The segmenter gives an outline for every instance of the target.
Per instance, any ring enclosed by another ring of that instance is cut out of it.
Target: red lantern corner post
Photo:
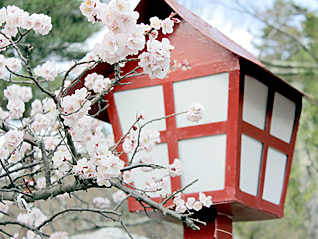
[[[166,165],[172,164],[175,158],[179,158],[184,166],[183,174],[179,177],[171,178],[167,189],[163,192],[152,194],[152,200],[160,202],[160,193],[170,194],[186,186],[194,180],[199,179],[198,182],[183,191],[183,200],[192,197],[198,198],[199,192],[203,192],[208,196],[212,196],[213,206],[193,215],[200,220],[207,222],[207,226],[200,226],[201,230],[197,231],[184,227],[184,238],[212,238],[225,239],[232,238],[232,221],[246,221],[272,219],[283,217],[284,205],[301,110],[303,94],[265,68],[259,60],[173,0],[141,0],[136,9],[140,15],[140,22],[149,23],[149,17],[156,16],[164,20],[172,12],[177,13],[182,22],[175,26],[173,34],[167,35],[160,34],[158,40],[167,37],[175,48],[171,53],[173,67],[165,79],[150,80],[148,76],[144,75],[126,79],[123,83],[133,82],[115,87],[105,98],[109,103],[107,114],[101,117],[112,124],[116,140],[120,138],[135,120],[136,113],[145,110],[149,119],[159,118],[163,116],[185,111],[188,105],[194,101],[202,103],[206,107],[205,118],[197,123],[188,122],[184,116],[169,117],[150,126],[161,131],[161,143],[156,146],[151,153],[141,153],[138,157],[155,157],[158,164]],[[106,64],[101,64],[85,74],[95,72],[107,76],[112,73],[112,67]],[[144,211],[143,207],[133,199],[129,199],[129,209],[133,212]],[[134,185],[138,188],[144,188],[146,174],[140,171]],[[123,74],[132,70],[138,64],[133,62],[122,68]],[[162,170],[158,174],[166,175],[168,171]],[[128,159],[128,155],[122,155],[123,159]]]

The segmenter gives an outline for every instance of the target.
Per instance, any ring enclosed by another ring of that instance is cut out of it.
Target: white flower
[[[18,147],[22,142],[23,141],[24,131],[14,130],[10,129],[5,135],[5,144],[6,148],[10,151],[12,151]]]
[[[161,20],[157,17],[151,17],[149,21],[150,21],[150,26],[155,29],[158,30],[161,28]]]
[[[162,30],[163,34],[167,34],[167,33],[171,34],[173,31],[174,21],[173,21],[169,18],[167,18],[161,22]]]
[[[6,106],[10,113],[10,116],[14,119],[18,119],[22,117],[25,110],[25,106],[23,101],[18,99],[16,100],[9,100],[7,106]]]
[[[112,195],[112,198],[115,203],[119,203],[120,202],[126,198],[126,194],[122,191],[120,190],[116,192]]]
[[[200,201],[196,201],[193,205],[193,209],[196,211],[198,211],[202,209],[202,203]]]
[[[199,195],[199,199],[200,201],[204,206],[209,208],[212,204],[212,197],[210,196],[206,197],[206,195],[204,193],[200,192]]]
[[[135,174],[130,171],[125,171],[123,175],[123,179],[125,183],[129,184],[132,183],[135,177]]]
[[[182,172],[183,168],[183,167],[180,160],[176,158],[173,163],[174,164],[169,165],[169,173],[171,177],[180,176]]]
[[[27,203],[24,199],[23,197],[22,199],[23,195],[24,194],[19,194],[16,200],[18,205],[20,209],[24,210],[24,209],[28,211],[29,214],[31,211],[31,207],[34,205],[31,203]],[[18,219],[17,219],[18,221],[20,220]]]
[[[14,72],[19,72],[22,68],[21,59],[13,57],[9,58],[6,58],[4,63],[9,69],[10,70]]]
[[[42,66],[38,65],[34,70],[34,72],[37,76],[41,76],[42,77],[48,81],[54,81],[55,78],[58,74],[55,63],[54,61],[46,61],[46,62],[41,65]]]
[[[50,235],[49,239],[69,239],[68,234],[67,232],[59,231],[60,232],[56,232]]]
[[[194,204],[196,200],[195,199],[194,197],[190,197],[187,199],[186,206],[189,210],[193,209]]]
[[[203,118],[203,111],[205,110],[204,106],[200,103],[193,102],[193,103],[188,106],[188,110],[186,116],[187,120],[193,122],[197,122],[201,119]]]
[[[141,163],[146,164],[155,164],[156,162],[154,158],[150,157],[145,157],[141,159]],[[150,172],[154,170],[150,167],[141,167],[140,169],[144,172]]]
[[[102,208],[106,208],[110,206],[110,202],[108,198],[99,197],[95,197],[94,199],[93,197],[93,202],[97,207]]]

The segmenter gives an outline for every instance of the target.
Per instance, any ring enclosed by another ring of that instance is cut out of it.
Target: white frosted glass
[[[263,146],[261,142],[254,139],[246,135],[242,135],[241,153],[240,172],[240,187],[241,191],[245,192],[252,195],[257,196],[258,192],[259,179],[260,175],[260,167],[261,163],[262,151]]]
[[[268,92],[268,87],[259,81],[254,78],[250,76],[245,76],[244,90],[243,109],[243,120],[261,129],[265,129],[265,123],[266,119]]]
[[[186,193],[220,190],[224,189],[225,179],[225,171],[226,149],[226,135],[217,135],[213,136],[209,136],[197,138],[182,140],[178,141],[180,159],[184,168],[181,178],[182,184],[182,188],[197,179],[199,179],[199,181],[184,191]]]
[[[269,147],[268,151],[266,167],[263,194],[263,199],[278,205],[280,204],[284,180],[286,165],[287,159],[287,155],[275,149]]]
[[[163,90],[161,85],[156,86],[146,87],[137,89],[122,91],[114,93],[114,97],[122,129],[124,134],[131,126],[135,121],[138,113],[145,109],[147,116],[147,120],[158,118],[165,116],[164,103]],[[150,124],[144,128],[151,128],[159,130],[166,130],[165,120],[161,120]]]
[[[194,123],[187,120],[185,115],[181,115],[176,117],[177,127],[182,127],[191,126],[199,124],[203,124],[215,122],[226,121],[228,112],[228,102],[229,80],[229,73],[222,73],[220,74],[211,75],[177,82],[173,83],[174,96],[175,108],[176,112],[182,112],[187,110],[188,105],[194,102],[202,103],[205,108],[204,117],[198,123]]]
[[[132,171],[136,176],[134,183],[135,187],[141,189],[145,189],[146,185],[146,181],[148,177],[152,174],[158,175],[160,179],[161,178],[169,174],[168,167],[169,163],[168,152],[167,144],[166,143],[162,143],[157,145],[153,147],[153,150],[149,152],[143,151],[138,152],[134,158],[134,162],[138,162],[139,161],[144,157],[148,158],[151,157],[155,160],[155,164],[161,165],[167,168],[165,169],[158,169],[154,170],[151,172],[143,172],[140,168],[138,169],[133,169]],[[148,194],[152,197],[157,197],[161,195],[164,195],[171,194],[171,187],[170,178],[168,177],[169,178],[169,182],[166,188],[160,191],[154,193],[150,193]]]
[[[295,117],[295,113],[296,107],[295,103],[287,98],[276,92],[275,91],[274,102],[272,117],[271,126],[270,130],[270,134],[288,143],[290,142],[293,130]]]

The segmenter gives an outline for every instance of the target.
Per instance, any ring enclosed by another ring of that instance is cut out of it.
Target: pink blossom
[[[112,198],[115,203],[119,203],[120,202],[126,198],[126,195],[123,191],[119,190],[113,194],[112,197]]]
[[[58,231],[60,232],[54,232],[54,233],[50,235],[49,239],[69,239],[68,234],[69,233],[62,231]]]
[[[171,34],[173,31],[174,21],[169,18],[167,18],[161,22],[162,30],[163,34],[167,34],[167,33]]]
[[[46,62],[41,65],[42,66],[38,65],[34,70],[34,73],[38,76],[40,76],[47,80],[48,81],[54,81],[56,76],[58,75],[58,74],[55,63],[54,61],[46,61]]]
[[[199,195],[199,199],[200,201],[204,206],[209,208],[212,204],[212,197],[210,196],[207,197],[204,193],[200,192]]]
[[[99,197],[95,197],[94,199],[93,197],[93,202],[97,207],[101,208],[105,208],[110,207],[110,202],[108,198]]]
[[[187,120],[193,122],[197,122],[201,119],[203,118],[203,113],[205,109],[203,105],[200,103],[193,102],[193,103],[188,106],[188,110],[186,116]]]
[[[169,165],[169,173],[171,177],[180,176],[182,172],[183,168],[180,160],[176,158],[176,160],[175,158],[173,164]]]
[[[24,133],[23,131],[15,130],[10,129],[5,135],[5,145],[8,150],[12,152],[15,149],[21,144],[23,140]]]
[[[155,29],[158,30],[161,28],[161,20],[157,17],[151,17],[149,21],[150,21],[150,26]]]
[[[123,175],[123,181],[128,184],[132,183],[135,178],[136,177],[134,173],[130,171],[125,171]]]
[[[194,197],[190,197],[187,199],[186,206],[189,210],[193,209],[194,204],[196,200],[195,199]]]

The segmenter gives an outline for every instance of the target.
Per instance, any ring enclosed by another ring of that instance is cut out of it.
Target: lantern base
[[[206,223],[206,225],[199,225],[200,230],[194,230],[188,227],[184,223],[183,228],[184,235],[183,238],[186,239],[198,239],[196,238],[205,239],[232,239],[232,216],[226,213],[220,212],[215,209],[217,208],[213,208],[201,211],[195,214],[192,218],[198,218],[202,221]]]

